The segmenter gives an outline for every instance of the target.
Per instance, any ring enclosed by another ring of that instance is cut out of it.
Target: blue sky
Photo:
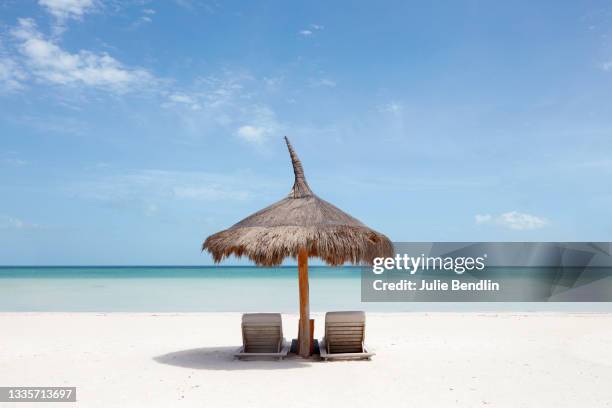
[[[607,1],[423,2],[238,2],[178,1],[14,0],[0,4],[0,264],[210,264],[210,257],[199,252],[202,239],[289,193],[293,177],[282,136],[288,134],[302,160],[311,186],[315,192],[396,241],[610,241],[612,229],[612,7]]]

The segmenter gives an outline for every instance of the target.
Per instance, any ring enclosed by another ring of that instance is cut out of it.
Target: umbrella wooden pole
[[[305,248],[299,250],[298,255],[299,290],[300,308],[299,333],[298,338],[298,348],[300,356],[307,358],[310,356],[310,339],[311,335],[310,330],[309,303],[309,291],[308,268],[308,252]]]

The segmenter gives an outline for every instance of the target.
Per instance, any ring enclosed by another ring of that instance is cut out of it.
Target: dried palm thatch
[[[295,180],[292,190],[287,197],[251,215],[229,228],[208,237],[201,248],[210,252],[216,264],[232,254],[238,257],[246,256],[259,266],[277,266],[288,256],[297,258],[300,248],[306,248],[309,257],[319,257],[329,265],[337,266],[348,262],[354,264],[371,264],[373,258],[381,256],[393,256],[392,244],[386,236],[369,228],[359,221],[313,193],[306,181],[301,163],[286,136],[286,142],[293,165]]]

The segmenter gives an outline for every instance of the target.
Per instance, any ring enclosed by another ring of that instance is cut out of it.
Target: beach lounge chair
[[[365,313],[361,311],[348,311],[344,312],[327,312],[325,318],[325,335],[320,345],[320,355],[323,360],[340,359],[370,359],[375,353],[369,352],[366,347],[364,342],[365,334]]]
[[[277,313],[250,313],[242,315],[242,335],[243,345],[235,355],[239,359],[250,357],[269,357],[281,359],[287,356],[289,349],[283,336],[281,315]]]

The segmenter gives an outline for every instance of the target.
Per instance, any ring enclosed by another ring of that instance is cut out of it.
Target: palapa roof
[[[286,142],[293,165],[295,180],[292,190],[287,197],[251,215],[229,228],[208,237],[203,244],[202,250],[210,251],[216,264],[232,254],[238,257],[245,255],[259,266],[277,266],[288,256],[296,258],[300,248],[306,248],[310,257],[318,257],[330,265],[336,266],[349,262],[353,264],[370,264],[375,256],[393,256],[393,248],[389,239],[384,235],[367,227],[363,223],[314,194],[307,183],[301,163],[286,136]]]

